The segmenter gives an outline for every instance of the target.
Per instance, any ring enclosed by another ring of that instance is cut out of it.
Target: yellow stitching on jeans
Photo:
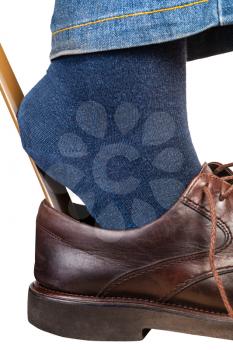
[[[71,30],[76,29],[83,27],[89,26],[106,22],[121,19],[123,19],[145,15],[150,15],[158,13],[181,9],[198,5],[202,4],[207,3],[210,1],[208,0],[200,0],[193,2],[167,8],[163,8],[149,11],[132,13],[123,15],[115,16],[94,21],[87,22],[72,26],[60,29],[52,33],[53,36],[60,33]]]

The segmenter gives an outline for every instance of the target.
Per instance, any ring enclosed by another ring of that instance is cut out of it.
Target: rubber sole
[[[216,314],[205,311],[202,312],[174,306],[162,305],[137,299],[105,298],[88,297],[62,293],[46,289],[42,287],[37,283],[33,283],[29,288],[28,305],[28,318],[30,323],[40,329],[61,336],[71,338],[86,340],[111,341],[133,341],[142,340],[148,333],[152,329],[166,330],[185,333],[233,340],[233,319],[224,314]]]

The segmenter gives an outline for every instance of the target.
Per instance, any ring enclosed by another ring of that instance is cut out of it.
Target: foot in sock
[[[116,229],[128,229],[142,226],[151,222],[163,215],[177,200],[187,185],[201,168],[191,141],[187,120],[186,105],[186,57],[185,40],[171,43],[92,54],[63,57],[52,62],[45,77],[39,82],[25,98],[18,115],[23,146],[27,152],[45,172],[70,189],[81,198],[94,218],[103,228]]]

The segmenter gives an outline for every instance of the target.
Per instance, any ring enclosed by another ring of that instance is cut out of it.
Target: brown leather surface
[[[121,231],[109,231],[79,223],[68,216],[53,209],[44,201],[40,207],[37,219],[36,257],[35,270],[35,277],[42,286],[63,292],[104,297],[125,297],[145,299],[149,299],[163,303],[168,303],[209,310],[215,312],[226,312],[212,273],[209,261],[209,253],[211,226],[209,207],[203,188],[207,185],[211,191],[216,205],[217,221],[216,264],[223,281],[229,300],[233,305],[233,246],[232,241],[233,219],[233,193],[222,202],[219,197],[222,192],[227,190],[231,185],[214,174],[206,164],[199,175],[192,182],[175,206],[161,218],[151,224],[135,230]]]

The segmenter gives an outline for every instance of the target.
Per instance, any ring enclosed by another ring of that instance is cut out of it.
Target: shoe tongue
[[[213,174],[213,172],[210,166],[208,165],[210,164],[204,163],[200,172],[200,173]]]
[[[216,174],[215,170],[220,166],[223,164],[217,162],[213,162],[208,164],[206,163],[205,162],[202,168],[200,173],[209,174],[213,174],[218,177],[220,178],[228,176],[233,176],[233,173],[231,169],[230,168],[226,168],[219,173]],[[233,184],[233,180],[226,180],[231,184]]]

